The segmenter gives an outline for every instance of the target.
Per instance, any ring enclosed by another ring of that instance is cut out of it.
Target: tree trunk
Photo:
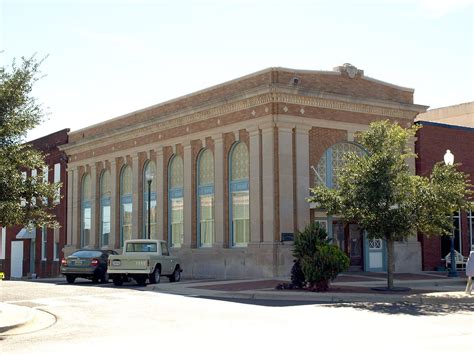
[[[391,236],[387,236],[386,240],[387,242],[387,288],[389,289],[393,289],[394,285],[394,272],[395,268],[394,257],[394,240],[389,237]]]

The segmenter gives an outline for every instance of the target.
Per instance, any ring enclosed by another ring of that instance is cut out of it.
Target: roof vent
[[[290,81],[289,85],[292,86],[297,86],[300,82],[300,78],[296,76],[294,76]]]

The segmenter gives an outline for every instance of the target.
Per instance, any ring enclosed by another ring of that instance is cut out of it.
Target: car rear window
[[[126,249],[127,252],[157,252],[157,244],[155,243],[128,243]]]
[[[78,251],[72,254],[71,256],[83,258],[96,258],[101,256],[103,252],[99,251],[94,251],[80,250],[82,251]]]

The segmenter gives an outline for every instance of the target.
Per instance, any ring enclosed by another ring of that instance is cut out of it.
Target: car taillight
[[[61,265],[63,266],[67,266],[68,264],[66,259],[64,257],[61,261]]]
[[[99,260],[97,259],[93,259],[91,262],[91,266],[97,266],[99,264]]]

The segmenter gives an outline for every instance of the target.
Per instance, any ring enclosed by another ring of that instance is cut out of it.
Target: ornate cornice
[[[272,114],[285,114],[288,110],[287,105],[298,105],[304,107],[313,107],[336,110],[361,113],[398,119],[412,120],[418,113],[426,110],[425,106],[395,103],[387,101],[374,100],[317,92],[295,93],[293,89],[276,85],[262,89],[241,93],[232,101],[209,103],[208,107],[203,107],[192,110],[180,111],[164,116],[156,117],[139,124],[128,126],[109,132],[89,137],[61,146],[69,155],[111,144],[121,140],[135,138],[183,126],[232,113],[268,104],[287,104],[281,109],[286,111],[276,112]]]

